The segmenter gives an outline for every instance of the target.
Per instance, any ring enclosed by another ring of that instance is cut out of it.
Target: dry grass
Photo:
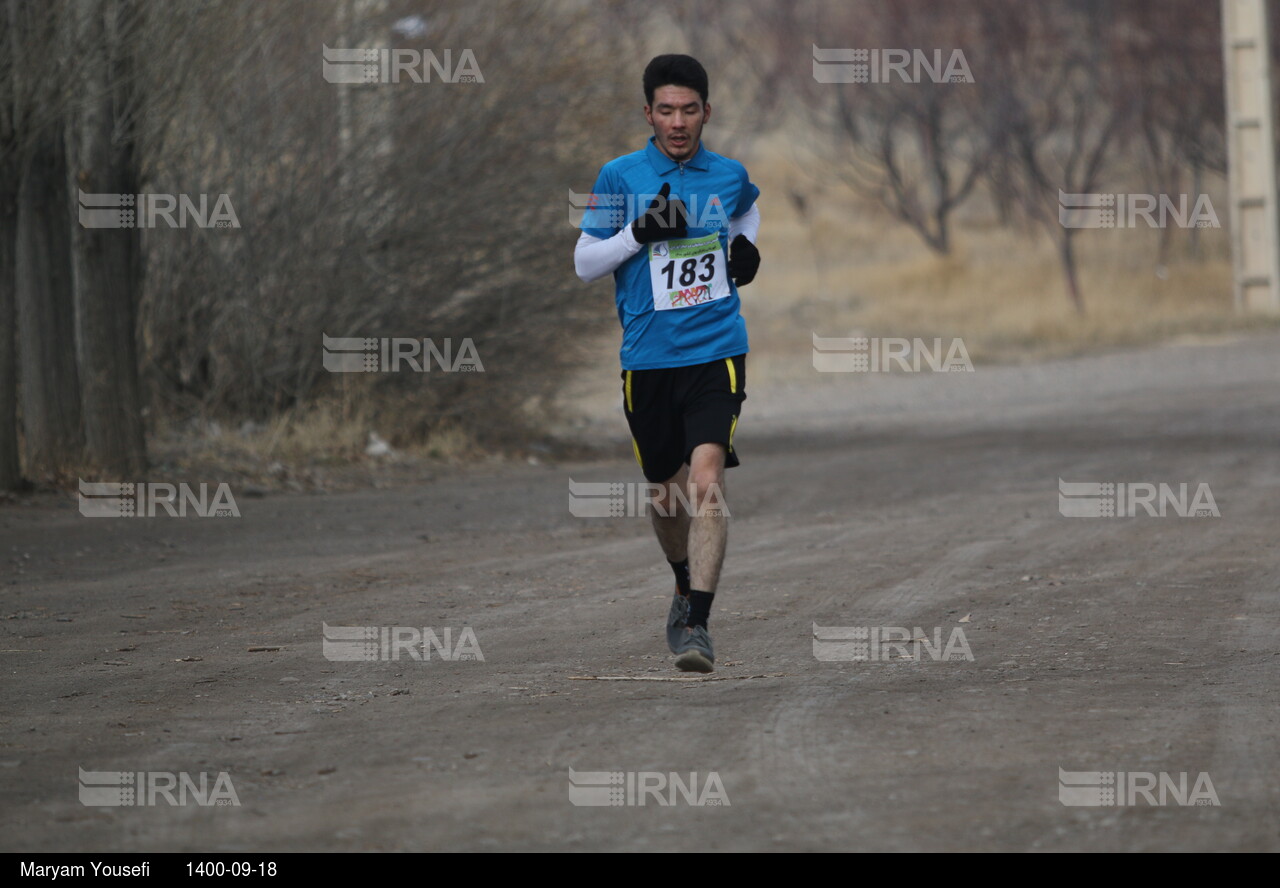
[[[380,430],[369,418],[377,413],[369,403],[327,401],[285,412],[265,424],[246,423],[237,429],[225,428],[216,422],[198,421],[158,429],[150,444],[153,467],[149,475],[156,479],[216,478],[254,487],[316,491],[330,491],[366,486],[388,486],[398,477],[419,478],[434,468],[473,460],[479,451],[473,438],[457,426],[443,426],[431,433],[424,442],[394,447],[388,455],[368,456],[369,434]]]

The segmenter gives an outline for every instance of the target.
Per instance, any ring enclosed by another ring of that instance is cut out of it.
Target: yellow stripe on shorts
[[[731,358],[725,358],[729,376],[731,393],[736,394],[737,383],[736,376],[736,370]]]
[[[729,452],[733,452],[733,439],[736,428],[738,417],[734,415],[731,425],[729,437],[729,446],[728,448]]]
[[[633,444],[633,451],[637,462],[640,468],[643,470],[643,463],[637,441],[633,438],[632,442]]]
[[[626,373],[625,386],[625,399],[628,412],[633,412],[632,395],[632,371],[628,370]],[[638,450],[637,457],[638,459]]]

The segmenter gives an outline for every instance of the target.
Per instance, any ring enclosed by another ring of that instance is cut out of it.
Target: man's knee
[[[724,497],[725,449],[722,445],[699,445],[692,454],[689,475],[689,495],[694,514],[727,515]]]
[[[667,481],[660,483],[651,483],[646,484],[647,497],[656,514],[661,517],[673,517],[685,511],[682,507],[682,501],[686,499],[686,489],[688,482],[688,469],[682,466],[679,472]]]

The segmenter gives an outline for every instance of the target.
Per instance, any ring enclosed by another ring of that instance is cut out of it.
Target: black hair
[[[655,91],[659,87],[669,85],[687,87],[698,92],[703,102],[707,101],[709,92],[708,75],[702,65],[691,56],[679,54],[665,54],[653,58],[646,67],[643,76],[643,85],[647,104],[652,105]]]

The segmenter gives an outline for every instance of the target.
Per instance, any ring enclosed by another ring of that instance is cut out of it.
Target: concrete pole
[[[1266,0],[1222,0],[1222,26],[1225,69],[1229,191],[1235,302],[1238,311],[1250,313],[1280,313],[1280,217],[1277,212],[1276,157],[1272,97],[1270,49]]]

